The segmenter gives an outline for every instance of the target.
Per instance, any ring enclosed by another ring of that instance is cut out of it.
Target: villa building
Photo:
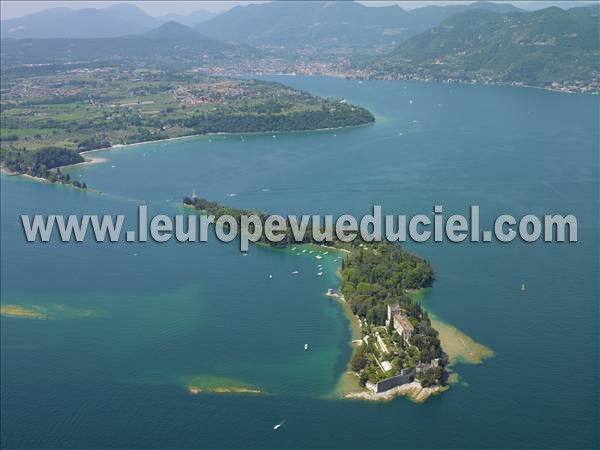
[[[401,335],[406,343],[409,343],[410,339],[414,332],[414,327],[410,322],[408,318],[403,312],[399,305],[388,305],[388,318],[386,324],[392,324],[393,328]]]

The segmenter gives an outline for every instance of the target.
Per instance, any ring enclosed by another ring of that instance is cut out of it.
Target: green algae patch
[[[6,317],[41,320],[70,319],[92,318],[98,316],[98,311],[93,309],[74,308],[66,305],[33,305],[29,306],[13,305],[0,305],[0,315]]]
[[[44,320],[48,319],[48,315],[45,313],[36,309],[22,307],[17,305],[2,305],[0,308],[0,314],[1,316],[17,318],[30,319],[35,319]]]
[[[185,389],[192,395],[196,395],[202,393],[212,393],[225,394],[229,393],[236,394],[265,394],[265,392],[255,386],[242,381],[228,378],[203,375],[199,375],[186,378],[184,381]]]

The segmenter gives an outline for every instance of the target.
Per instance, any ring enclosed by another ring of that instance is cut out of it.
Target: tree
[[[360,345],[355,351],[353,355],[351,360],[350,365],[353,371],[358,372],[366,366],[368,362],[368,358],[367,358],[365,345]]]

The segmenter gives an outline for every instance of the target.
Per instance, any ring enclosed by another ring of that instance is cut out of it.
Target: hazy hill
[[[368,6],[352,1],[330,1],[322,2],[300,1],[282,1],[235,7],[206,22],[200,24],[195,28],[206,35],[220,40],[268,46],[301,47],[305,46],[332,47],[340,46],[365,47],[376,45],[393,45],[436,25],[449,16],[458,12],[475,9],[486,9],[499,12],[520,11],[512,5],[479,2],[470,5],[442,6],[432,6],[406,11],[396,5],[377,7]]]
[[[121,35],[144,32],[158,25],[155,19],[149,16],[135,6],[122,4],[102,9],[89,8],[76,10],[65,8],[53,8],[19,18],[4,20],[1,24],[1,37],[6,38],[69,38],[112,37]]]
[[[330,2],[288,1],[237,6],[206,22],[199,24],[196,28],[205,35],[221,40],[247,43],[251,45],[267,45],[291,47],[301,47],[306,45],[335,46],[342,44],[369,45],[386,40],[394,40],[394,36],[404,34],[407,12],[397,6],[375,8],[367,7],[355,2]]]
[[[187,26],[175,21],[169,21],[156,28],[143,34],[143,37],[150,38],[177,39],[206,39],[199,32]]]
[[[497,13],[523,12],[524,11],[511,4],[486,2],[484,1],[479,1],[471,4],[465,5],[428,6],[414,9],[409,12],[411,18],[419,27],[421,32],[436,26],[449,17],[455,14],[476,9],[485,10]]]
[[[162,24],[173,20],[189,26],[197,24],[216,15],[205,11],[197,11],[186,16],[184,15],[171,14],[160,17],[152,17],[134,5],[126,4],[116,4],[103,9],[89,8],[76,10],[68,8],[53,8],[18,18],[1,21],[1,37],[22,39],[37,38],[92,38],[115,37],[146,32]]]
[[[202,10],[198,10],[188,15],[174,14],[169,14],[159,17],[158,19],[165,22],[171,21],[175,21],[187,26],[191,27],[196,25],[200,23],[214,18],[218,14],[208,11]]]
[[[384,73],[410,73],[446,77],[488,77],[497,81],[518,81],[534,84],[543,84],[561,80],[589,80],[598,76],[600,59],[599,48],[599,7],[595,5],[564,10],[554,7],[532,12],[501,14],[480,10],[469,11],[453,15],[437,27],[413,37],[400,45],[391,53],[374,61],[373,66]]]
[[[470,9],[486,9],[498,12],[519,11],[513,5],[479,2],[470,5],[432,6],[406,11],[396,5],[381,7],[368,7],[353,1],[277,1],[267,3],[235,7],[219,15],[200,10],[188,15],[169,14],[159,17],[152,17],[134,5],[118,4],[101,9],[89,8],[77,10],[66,8],[53,8],[18,18],[2,21],[1,38],[86,38],[115,37],[143,33],[169,21],[174,21],[189,26],[196,26],[201,33],[215,39],[253,45],[296,47],[312,46],[323,47],[356,47],[393,46],[412,36],[437,25],[452,14]]]

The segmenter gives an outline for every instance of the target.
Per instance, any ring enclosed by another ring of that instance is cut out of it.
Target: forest
[[[28,152],[24,149],[12,149],[7,151],[2,162],[4,167],[14,173],[25,174],[40,178],[44,178],[53,183],[59,183],[71,185],[78,188],[87,189],[87,183],[71,179],[70,175],[61,173],[60,167],[83,162],[84,158],[80,154],[75,151],[64,148],[54,147],[46,147],[34,152]]]
[[[363,385],[367,381],[376,382],[388,376],[379,369],[375,355],[390,361],[396,372],[406,368],[414,368],[424,364],[427,369],[420,372],[417,377],[423,386],[443,384],[447,374],[444,369],[445,359],[438,333],[432,326],[428,313],[408,295],[410,291],[431,287],[435,280],[435,273],[429,262],[415,255],[405,251],[396,243],[384,242],[368,244],[358,243],[342,262],[342,292],[353,313],[363,321],[363,335],[373,336],[376,332],[387,344],[387,352],[380,351],[371,338],[366,344],[357,348],[351,362],[351,369],[360,374],[360,379]],[[414,332],[408,344],[390,325],[385,326],[388,305],[398,305],[414,327]],[[435,367],[430,367],[430,362],[439,358],[443,363]]]

